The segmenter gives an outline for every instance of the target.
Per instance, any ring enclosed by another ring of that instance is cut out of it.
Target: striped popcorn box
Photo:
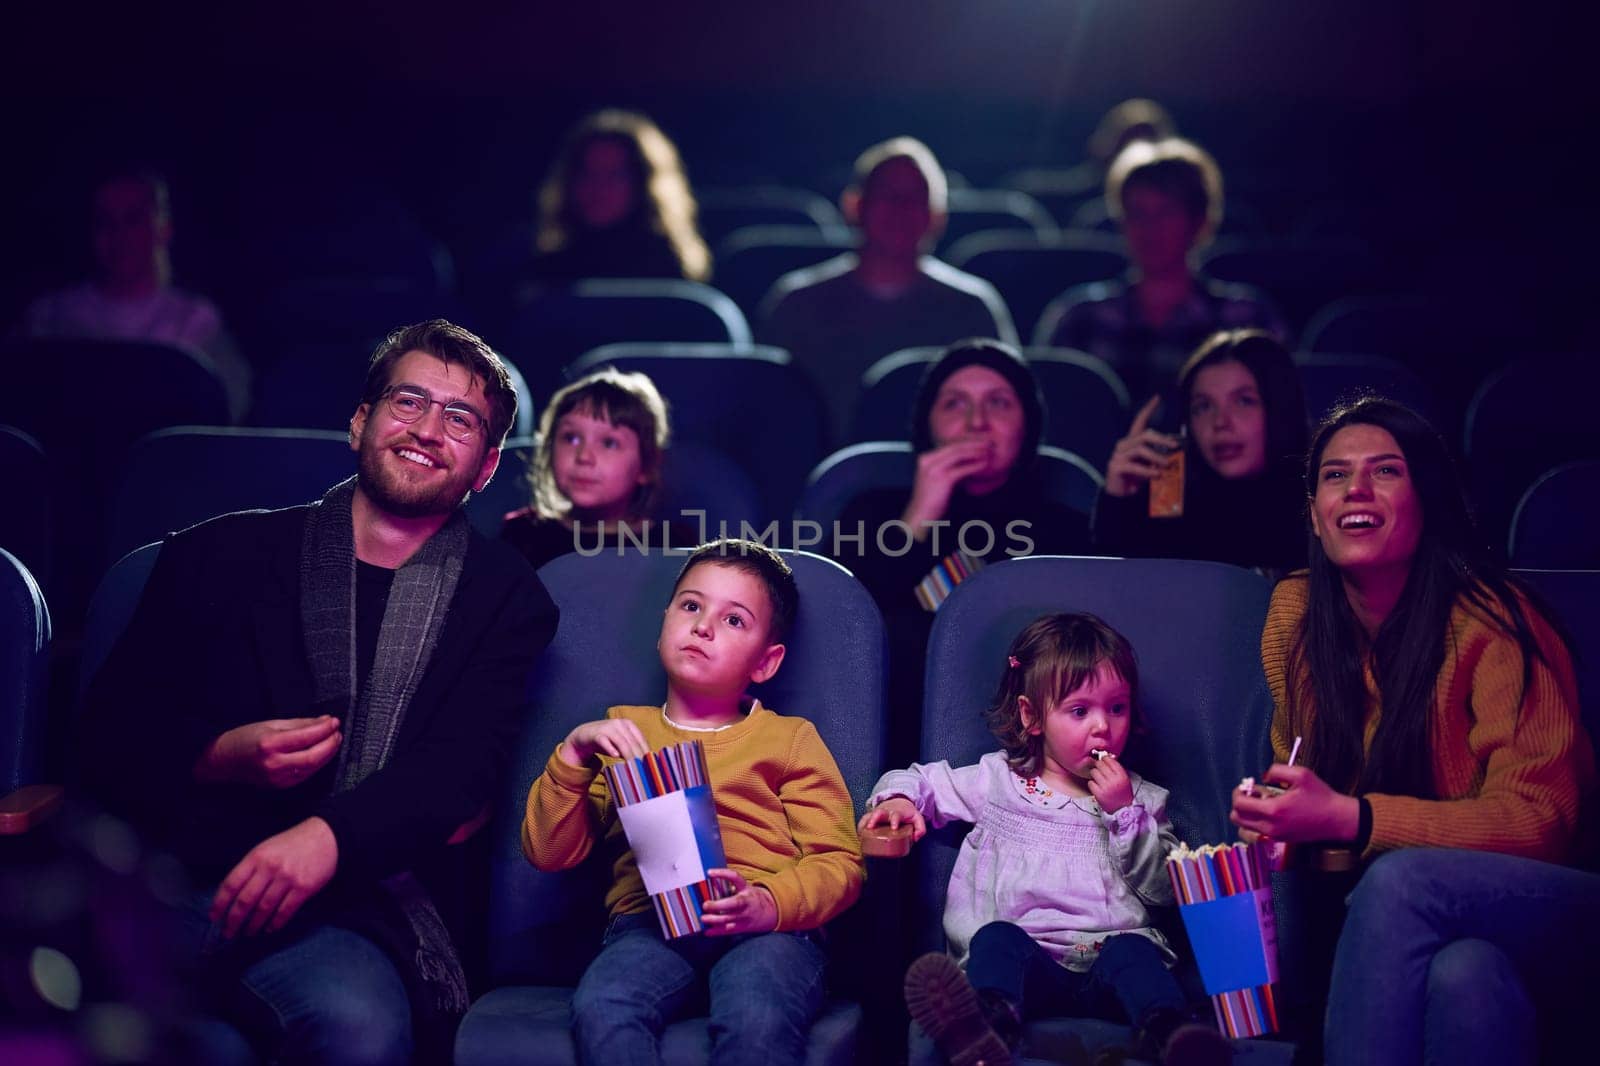
[[[935,612],[953,591],[955,587],[985,566],[984,558],[971,555],[962,550],[944,557],[936,566],[923,577],[914,591],[918,603],[926,611]]]
[[[722,882],[711,882],[705,871],[726,865],[704,749],[699,741],[692,740],[606,765],[603,771],[646,888],[650,894],[664,937],[671,939],[701,932],[703,903],[729,894]]]
[[[1192,849],[1182,844],[1168,855],[1167,867],[1207,994],[1211,996],[1219,1028],[1229,1037],[1251,1037],[1273,1032],[1279,1028],[1274,986],[1278,977],[1276,931],[1270,884],[1270,861],[1264,847],[1241,843]]]

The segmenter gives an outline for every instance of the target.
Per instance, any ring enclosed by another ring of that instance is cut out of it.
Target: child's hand
[[[572,766],[582,768],[598,753],[619,758],[634,758],[648,753],[649,749],[637,725],[628,719],[603,719],[582,724],[576,727],[557,749],[558,757]]]
[[[895,796],[884,800],[866,813],[858,823],[858,832],[862,832],[875,826],[885,824],[894,829],[903,824],[909,824],[912,828],[912,842],[920,841],[926,833],[926,822],[910,799],[900,796]]]
[[[1105,813],[1113,813],[1130,804],[1134,798],[1131,781],[1126,771],[1115,754],[1109,753],[1096,761],[1090,773],[1087,787]]]
[[[727,883],[735,890],[732,896],[708,901],[701,910],[706,934],[710,936],[724,936],[772,931],[776,927],[778,916],[776,903],[769,891],[763,887],[750,885],[740,874],[728,868],[717,868],[706,871],[709,878]]]

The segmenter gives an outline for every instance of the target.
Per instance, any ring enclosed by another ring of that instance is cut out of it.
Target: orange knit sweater
[[[719,732],[685,731],[667,722],[660,707],[611,707],[606,717],[634,720],[652,750],[693,739],[702,741],[710,773],[727,866],[771,893],[777,905],[779,931],[817,928],[850,906],[860,894],[864,873],[851,798],[834,760],[813,725],[805,719],[778,715],[757,703],[743,720]],[[612,915],[648,910],[651,905],[597,760],[583,768],[572,767],[553,753],[530,791],[522,831],[523,853],[541,870],[567,869],[583,861],[598,840],[611,865],[613,881],[605,902]]]
[[[1579,717],[1575,677],[1568,652],[1548,623],[1529,606],[1527,614],[1544,661],[1534,662],[1528,690],[1522,691],[1522,657],[1516,641],[1474,608],[1459,602],[1452,611],[1443,664],[1436,685],[1430,739],[1436,800],[1368,793],[1373,826],[1365,858],[1402,846],[1433,846],[1486,850],[1557,862],[1570,860],[1580,843],[1580,816],[1595,787],[1595,754]],[[1286,760],[1295,734],[1310,738],[1313,703],[1308,676],[1295,677],[1298,713],[1290,708],[1286,672],[1290,649],[1307,608],[1308,582],[1304,571],[1282,580],[1274,592],[1262,638],[1262,660],[1276,706],[1271,736],[1278,761]],[[1370,658],[1366,663],[1365,744],[1369,749],[1381,714],[1377,683]],[[1315,767],[1315,752],[1306,750],[1306,764]]]

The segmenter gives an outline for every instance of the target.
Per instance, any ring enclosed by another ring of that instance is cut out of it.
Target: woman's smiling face
[[[1311,508],[1312,527],[1331,563],[1348,575],[1398,568],[1408,571],[1420,540],[1425,516],[1402,449],[1391,434],[1377,425],[1359,423],[1345,426],[1331,436],[1318,461],[1316,489]]]

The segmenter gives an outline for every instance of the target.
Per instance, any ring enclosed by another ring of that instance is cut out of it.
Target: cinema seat
[[[1149,731],[1138,733],[1125,755],[1128,765],[1170,791],[1168,814],[1180,839],[1192,844],[1232,841],[1235,832],[1228,820],[1229,797],[1242,775],[1259,773],[1269,762],[1272,702],[1260,664],[1259,641],[1271,589],[1269,581],[1250,571],[1210,562],[1031,557],[988,567],[957,587],[936,615],[928,648],[921,762],[945,759],[962,766],[997,748],[976,709],[988,705],[1011,639],[1030,621],[1047,613],[1083,610],[1097,615],[1130,639],[1139,660],[1142,711]],[[931,832],[912,852],[917,892],[912,914],[920,952],[944,947],[941,919],[947,885],[965,827],[951,826]],[[1045,1019],[1027,1024],[1023,1055],[1047,1059],[1071,1032],[1092,1051],[1130,1043],[1128,1027],[1091,1019]],[[1263,1039],[1241,1043],[1240,1063],[1289,1063],[1293,1045]],[[940,1061],[930,1041],[914,1028],[910,1061],[916,1066]],[[1156,918],[1162,928],[1179,927],[1170,908]]]
[[[536,871],[521,853],[520,830],[528,789],[558,742],[578,723],[602,717],[608,705],[658,699],[666,686],[655,648],[661,609],[668,599],[683,556],[631,552],[625,555],[563,556],[541,569],[541,577],[562,611],[562,625],[538,665],[534,694],[535,710],[519,743],[492,831],[489,964],[492,989],[474,1004],[460,1027],[454,1052],[458,1066],[518,1063],[530,1066],[568,1066],[576,1061],[570,1030],[571,991],[600,944],[608,871],[597,857],[563,873]],[[882,620],[866,591],[842,568],[817,556],[786,552],[800,588],[800,609],[782,670],[757,693],[776,712],[804,715],[816,723],[859,807],[882,765],[885,653]],[[856,1062],[863,1015],[858,1005],[838,997],[829,1002],[813,1026],[807,1063],[816,1066]],[[704,1017],[672,1023],[664,1035],[661,1058],[670,1066],[705,1063],[709,1040]],[[829,947],[835,985],[859,974],[873,951],[869,929],[836,928]]]

